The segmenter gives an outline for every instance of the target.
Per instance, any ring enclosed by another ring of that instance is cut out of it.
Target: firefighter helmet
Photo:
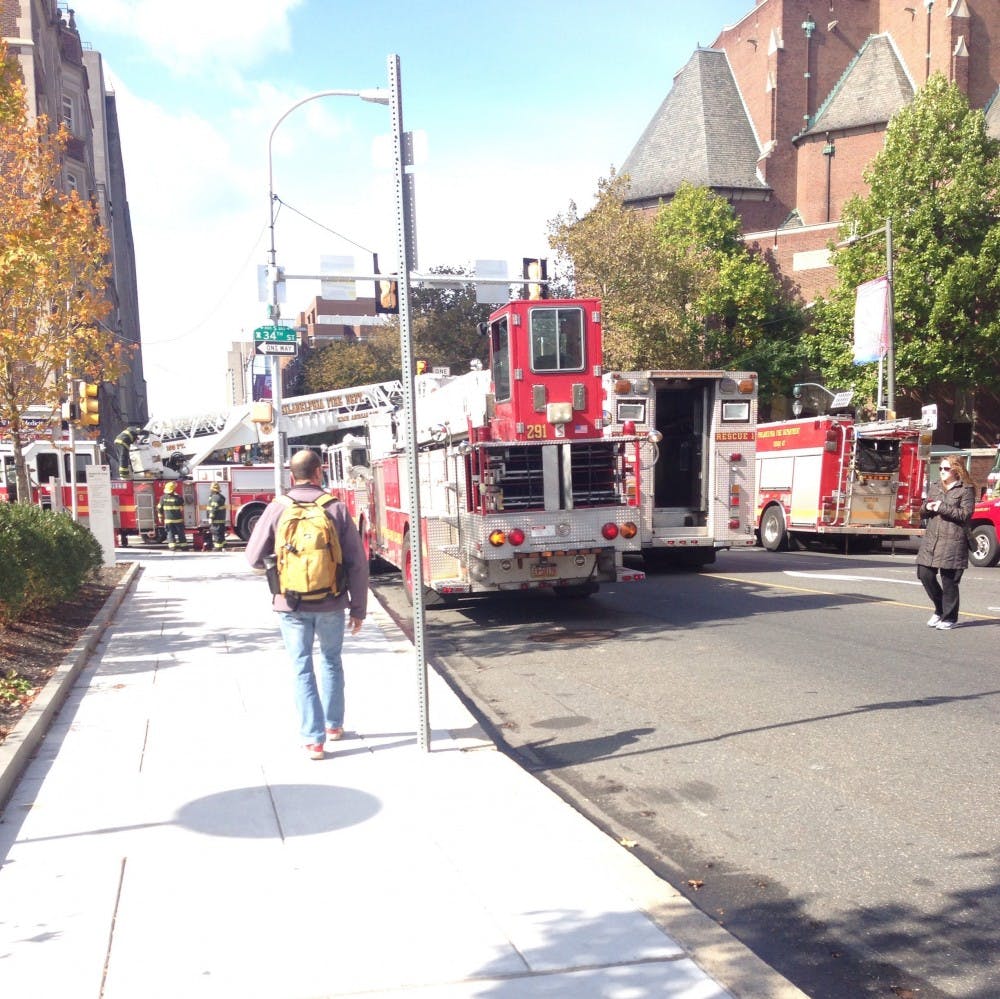
[[[173,494],[176,490],[176,484],[172,481],[166,483],[164,487],[164,492],[168,494]]]
[[[210,492],[221,492],[221,485],[217,482],[213,482],[210,488]]]

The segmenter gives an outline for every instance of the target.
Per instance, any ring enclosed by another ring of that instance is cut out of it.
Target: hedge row
[[[74,522],[68,514],[49,511],[32,505],[0,503],[0,625],[10,625],[30,611],[73,597],[104,562],[101,546],[89,529]]]

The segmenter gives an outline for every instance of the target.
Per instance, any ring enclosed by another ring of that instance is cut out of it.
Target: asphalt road
[[[758,549],[722,554],[711,571],[650,576],[645,583],[610,587],[588,600],[556,600],[550,593],[523,596],[427,613],[427,652],[527,768],[560,791],[814,999],[869,997],[996,999],[1000,994],[1000,825],[996,776],[1000,768],[1000,669],[995,652],[1000,631],[1000,569],[968,570],[962,586],[963,626],[950,633],[926,628],[929,605],[915,578],[913,552],[851,557],[814,552],[770,553]],[[397,575],[373,583],[380,599],[396,614],[407,613]]]

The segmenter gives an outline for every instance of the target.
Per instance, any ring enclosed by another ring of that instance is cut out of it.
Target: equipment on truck
[[[416,377],[415,435],[418,450],[421,523],[412,523],[406,487],[409,471],[395,414],[381,411],[365,422],[362,437],[353,435],[327,450],[330,484],[352,510],[369,552],[402,569],[409,594],[413,591],[412,545],[422,544],[425,588],[447,600],[469,595],[549,587],[559,595],[587,596],[602,583],[642,580],[644,573],[624,567],[623,554],[638,551],[637,508],[625,489],[629,454],[635,464],[640,440],[635,434],[605,435],[603,421],[601,306],[596,299],[513,301],[495,311],[483,330],[490,338],[490,368],[456,376],[426,374]]]
[[[856,551],[875,549],[885,537],[905,537],[922,533],[919,513],[925,488],[932,433],[925,421],[905,419],[857,424],[851,417],[828,415],[759,425],[757,439],[757,486],[756,523],[761,545],[772,552],[787,547],[790,537],[836,536],[851,542]]]
[[[639,450],[638,463],[629,463],[626,472],[632,492],[638,496],[641,549],[647,569],[677,566],[697,568],[714,562],[717,550],[755,545],[752,511],[757,405],[756,373],[709,370],[649,370],[607,374],[603,377],[609,418],[605,433],[641,433],[648,437]]]

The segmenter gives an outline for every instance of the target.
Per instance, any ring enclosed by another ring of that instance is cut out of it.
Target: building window
[[[66,178],[67,190],[71,192],[75,192],[79,193],[78,178],[74,173],[67,173]]]
[[[62,121],[70,132],[74,133],[74,108],[72,98],[68,95],[62,95]]]

